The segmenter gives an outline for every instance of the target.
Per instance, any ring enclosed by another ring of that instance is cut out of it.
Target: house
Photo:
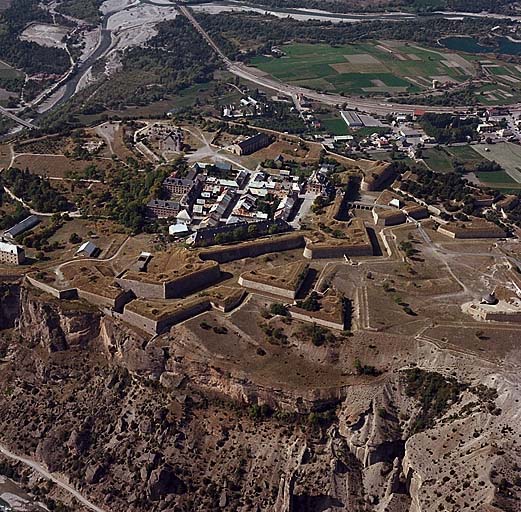
[[[76,252],[76,255],[83,255],[92,258],[96,257],[101,251],[100,250],[93,242],[89,241],[87,241],[82,244]]]
[[[489,123],[482,123],[477,126],[477,132],[480,133],[491,133],[495,132],[496,128],[495,124]]]
[[[24,248],[7,240],[3,238],[0,238],[0,264],[19,265],[25,262],[25,255]]]
[[[188,234],[190,230],[186,224],[181,222],[176,222],[178,223],[169,226],[169,235],[177,237],[178,236],[183,236]]]
[[[281,219],[287,221],[290,217],[295,207],[296,203],[296,196],[289,194],[282,199],[278,205],[274,217],[276,219]]]
[[[176,217],[177,223],[181,223],[189,226],[192,221],[192,219],[186,208],[178,213]]]

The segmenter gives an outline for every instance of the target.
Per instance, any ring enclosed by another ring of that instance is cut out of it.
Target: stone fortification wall
[[[295,319],[316,324],[328,328],[338,330],[344,330],[344,322],[336,322],[332,320],[327,320],[318,316],[315,316],[306,312],[303,310],[291,308],[290,313],[291,317]]]
[[[286,251],[304,247],[305,243],[303,235],[289,235],[253,242],[246,242],[239,244],[204,251],[199,254],[202,260],[213,260],[220,263],[224,263],[240,259],[256,257],[265,254],[275,252]]]
[[[148,283],[140,281],[128,279],[123,276],[115,279],[124,290],[131,291],[138,297],[149,299],[159,299],[178,298],[210,285],[219,280],[220,276],[220,269],[218,264],[201,269],[167,282]]]
[[[304,257],[311,259],[333,259],[342,258],[345,256],[373,256],[373,248],[370,243],[361,245],[338,245],[314,244],[310,241],[308,241],[304,250]]]
[[[68,289],[60,290],[48,284],[44,283],[29,276],[26,276],[25,279],[34,287],[59,299],[64,299],[73,300],[78,298],[78,293],[76,288],[72,288]]]
[[[280,296],[292,300],[294,300],[299,290],[292,290],[283,288],[278,286],[247,279],[242,276],[240,276],[238,281],[239,285],[255,290],[270,294]],[[302,283],[298,286],[300,287]]]
[[[219,264],[215,264],[181,277],[165,284],[165,298],[180,298],[197,290],[202,289],[218,281],[221,275]]]
[[[120,294],[113,298],[105,297],[95,293],[84,290],[78,289],[78,293],[79,297],[94,305],[104,308],[110,308],[116,311],[121,312],[123,309],[124,305],[134,298],[134,294],[130,291],[124,291],[122,290]]]
[[[188,319],[211,308],[210,300],[205,298],[187,304],[185,308],[179,309],[158,320],[151,318],[130,310],[125,306],[124,312],[118,316],[119,319],[152,335],[163,333],[170,327],[178,323]]]

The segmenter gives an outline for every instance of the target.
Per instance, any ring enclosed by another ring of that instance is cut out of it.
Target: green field
[[[486,160],[469,145],[465,145],[463,146],[456,146],[445,148],[453,157],[459,161],[464,164],[476,164]]]
[[[458,66],[448,54],[401,43],[376,41],[367,43],[338,46],[331,46],[323,44],[291,44],[282,46],[285,56],[278,58],[259,56],[252,59],[251,64],[283,81],[289,82],[327,91],[361,94],[397,94],[401,92],[415,93],[430,89],[434,78],[459,82],[468,78],[473,64],[463,60]]]
[[[477,172],[476,175],[480,181],[484,184],[495,184],[493,185],[502,184],[515,184],[516,182],[504,171],[494,171],[492,172]]]
[[[489,55],[457,54],[453,51],[423,48],[409,43],[393,41],[374,41],[372,42],[335,46],[323,44],[288,44],[281,47],[285,55],[279,58],[264,56],[257,56],[251,60],[251,65],[285,82],[327,92],[361,95],[398,95],[402,93],[427,93],[431,91],[433,81],[460,83],[474,76],[479,62],[486,69],[489,76],[498,83],[483,86],[475,92],[481,103],[508,103],[511,99],[521,100],[521,71],[513,65],[500,61]]]
[[[448,154],[444,148],[438,149],[432,148],[434,149],[428,149],[423,151],[423,159],[425,163],[431,170],[436,172],[445,173],[452,172],[454,169],[452,163],[452,156]]]
[[[337,118],[327,118],[321,120],[321,124],[324,129],[331,134],[339,136],[344,135],[349,135],[350,131],[343,119]]]

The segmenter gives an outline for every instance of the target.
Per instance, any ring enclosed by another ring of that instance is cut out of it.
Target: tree
[[[82,242],[82,238],[76,233],[72,233],[69,238],[69,243],[73,244],[77,244]]]
[[[272,303],[270,307],[270,313],[273,315],[288,316],[289,314],[288,308],[284,305],[280,303]]]

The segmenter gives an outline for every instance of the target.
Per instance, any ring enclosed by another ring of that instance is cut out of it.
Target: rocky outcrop
[[[165,369],[165,355],[162,349],[154,344],[149,342],[150,335],[146,333],[141,334],[128,326],[109,317],[105,317],[101,320],[100,329],[100,342],[111,362],[123,366],[131,372],[157,380]]]
[[[405,512],[476,509],[489,504],[506,511],[515,511],[521,488],[515,474],[520,458],[516,427],[519,421],[518,394],[516,386],[503,379],[497,395],[468,385],[421,429],[416,420],[425,401],[407,392],[401,360],[379,377],[364,378],[348,386],[333,388],[271,386],[229,367],[195,341],[182,326],[167,335],[150,339],[115,319],[103,315],[80,302],[62,305],[42,295],[22,290],[19,303],[18,336],[6,335],[10,358],[1,366],[0,387],[0,441],[45,464],[51,470],[66,476],[81,492],[110,512],[147,512],[153,510],[204,511],[208,510],[298,512],[344,511]],[[411,346],[407,349],[418,362],[442,372],[466,362],[433,349]],[[466,381],[500,382],[500,376],[488,370],[487,376],[467,374]],[[348,366],[341,350],[354,342],[348,337],[338,349],[338,364]],[[384,361],[392,360],[382,343],[379,357]],[[269,405],[266,414],[258,414],[261,404]],[[303,349],[294,357],[310,357]]]
[[[62,351],[72,347],[84,348],[99,336],[101,314],[80,302],[57,302],[47,295],[41,295],[28,288],[20,288],[20,306],[19,329],[20,335],[32,345],[40,345],[50,352]]]
[[[20,284],[16,282],[10,282],[0,283],[0,329],[6,329],[13,328],[20,315]]]

